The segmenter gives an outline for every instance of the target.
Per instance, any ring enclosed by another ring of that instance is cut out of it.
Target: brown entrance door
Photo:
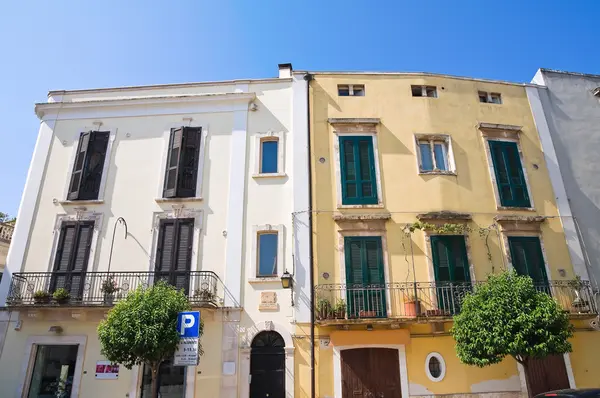
[[[362,348],[345,350],[341,351],[342,398],[397,398],[401,396],[401,389],[398,350],[394,349],[380,348]]]
[[[548,391],[571,388],[569,382],[563,355],[554,355],[539,359],[530,359],[527,370],[529,377],[529,381],[530,397]]]

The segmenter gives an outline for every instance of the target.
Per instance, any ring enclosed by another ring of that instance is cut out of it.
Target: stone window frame
[[[486,123],[479,123],[477,127],[481,134],[482,139],[493,190],[497,210],[526,211],[536,211],[535,204],[530,182],[527,171],[525,159],[520,140],[520,133],[522,133],[522,127],[518,126]],[[489,141],[497,141],[512,142],[516,144],[518,151],[524,178],[530,203],[530,207],[518,207],[502,206],[491,153],[489,146]]]
[[[73,145],[69,162],[66,181],[64,185],[62,197],[63,199],[58,202],[62,205],[73,205],[100,204],[104,203],[106,186],[110,166],[111,162],[113,149],[118,129],[114,126],[106,125],[101,122],[96,122],[92,126],[86,125],[80,128],[73,138]],[[89,131],[109,131],[109,137],[102,172],[102,176],[97,199],[87,200],[68,200],[69,187],[70,185],[80,140],[82,132],[87,132]],[[66,140],[61,143],[66,146],[68,142]]]
[[[433,382],[439,382],[443,380],[445,376],[446,372],[446,365],[445,361],[443,357],[440,353],[436,352],[430,352],[427,356],[425,362],[425,372],[428,378]],[[440,363],[441,373],[439,377],[434,377],[431,373],[429,367],[429,363],[432,358],[436,358]]]
[[[451,136],[447,134],[423,133],[414,134],[414,141],[417,165],[417,172],[421,175],[457,175],[456,165],[454,157],[454,153],[452,145],[452,140]],[[431,147],[432,159],[435,166],[435,158],[433,148],[433,144],[436,143],[443,142],[445,145],[444,149],[446,157],[447,167],[448,170],[442,170],[434,168],[434,170],[422,170],[421,156],[420,141],[428,141]]]
[[[332,140],[332,146],[334,153],[334,168],[336,183],[336,205],[338,209],[384,208],[381,171],[378,146],[378,139],[377,126],[381,121],[377,118],[360,119],[331,118],[327,120],[333,129]],[[351,205],[344,205],[342,195],[341,158],[339,140],[340,136],[365,136],[372,137],[373,143],[373,152],[375,168],[378,202],[377,204]]]
[[[263,133],[255,134],[255,141],[254,172],[252,176],[254,178],[279,178],[286,177],[285,168],[285,135],[283,131],[270,131]],[[278,145],[277,173],[261,173],[262,155],[262,143],[266,141],[276,141]]]
[[[206,123],[192,123],[191,118],[184,118],[180,123],[171,123],[165,126],[163,133],[163,146],[160,172],[158,180],[157,191],[155,201],[158,203],[171,203],[197,201],[203,201],[202,191],[204,176],[204,167],[206,155],[209,130],[209,125]],[[201,140],[200,144],[197,174],[196,189],[194,197],[178,198],[164,198],[163,194],[165,183],[167,163],[169,154],[169,149],[171,133],[172,129],[180,128],[181,127],[201,128]]]
[[[252,237],[251,266],[247,272],[248,283],[263,283],[280,282],[281,277],[286,270],[285,267],[284,256],[285,226],[282,224],[265,224],[261,225],[252,225]],[[259,264],[258,259],[258,255],[259,235],[262,233],[272,233],[276,232],[278,237],[277,248],[277,276],[267,276],[263,277],[258,275],[258,268]]]

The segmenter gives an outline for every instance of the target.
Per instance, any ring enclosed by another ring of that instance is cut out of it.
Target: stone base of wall
[[[526,398],[529,396],[525,393],[512,391],[502,392],[478,393],[471,393],[449,394],[423,395],[410,395],[411,398],[434,398],[438,397],[451,398]]]

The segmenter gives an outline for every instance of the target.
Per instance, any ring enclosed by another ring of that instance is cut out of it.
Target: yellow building
[[[426,396],[437,394],[495,396],[520,396],[527,393],[522,370],[512,358],[485,369],[460,364],[449,332],[452,315],[459,311],[461,299],[471,288],[472,282],[485,280],[487,274],[513,268],[534,278],[543,289],[547,289],[572,316],[577,328],[573,342],[574,352],[559,358],[550,358],[534,365],[551,369],[551,380],[535,380],[531,390],[540,391],[552,388],[599,386],[591,358],[590,343],[599,341],[589,322],[597,316],[588,284],[576,292],[568,282],[578,274],[587,281],[587,272],[573,268],[545,159],[527,95],[527,85],[427,74],[384,74],[316,73],[309,84],[315,325],[315,389],[317,397]],[[296,398],[310,396],[310,324],[297,324]]]

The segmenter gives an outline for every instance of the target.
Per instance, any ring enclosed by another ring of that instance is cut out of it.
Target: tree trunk
[[[154,398],[158,398],[159,387],[158,382],[158,376],[159,364],[154,362],[151,366],[151,397]]]
[[[523,366],[523,368],[525,379],[528,396],[529,398],[533,398],[533,394],[532,394],[530,381],[529,368],[528,357],[514,357],[514,358],[517,362]]]

